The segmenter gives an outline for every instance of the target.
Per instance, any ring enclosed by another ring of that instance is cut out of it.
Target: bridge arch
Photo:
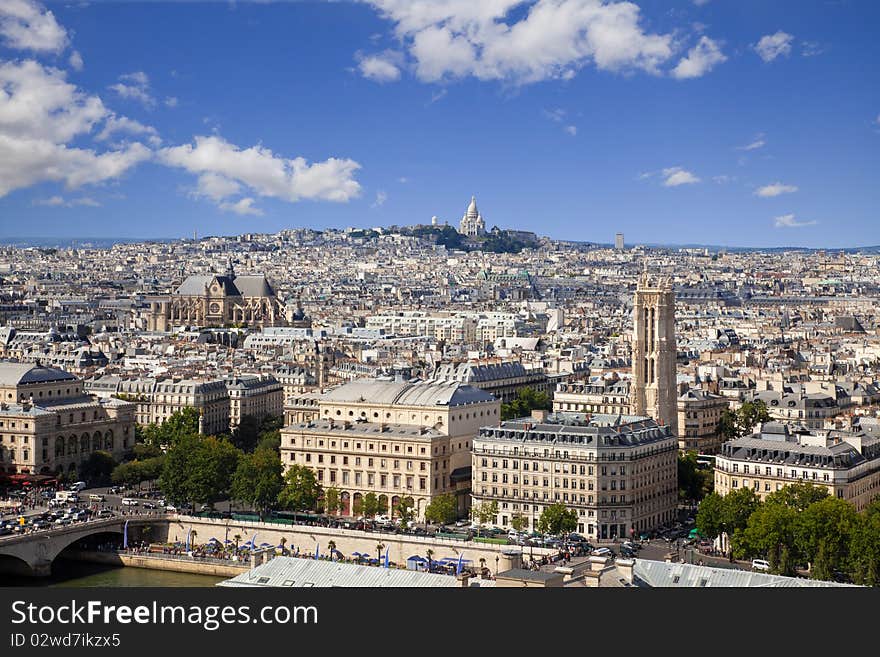
[[[6,575],[31,577],[35,575],[33,568],[26,560],[16,555],[10,554],[0,554],[0,574]]]

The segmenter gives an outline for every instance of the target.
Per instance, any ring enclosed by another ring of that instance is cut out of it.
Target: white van
[[[89,495],[89,501],[94,502],[103,502],[105,499],[104,495],[100,494],[94,494],[94,493]]]
[[[751,563],[753,570],[765,572],[770,570],[770,565],[768,561],[761,559],[754,559]]]
[[[137,499],[133,498],[123,498],[121,502],[123,506],[138,506],[139,502]]]
[[[84,490],[87,486],[86,482],[82,481],[78,481],[70,485],[69,490],[77,492]]]

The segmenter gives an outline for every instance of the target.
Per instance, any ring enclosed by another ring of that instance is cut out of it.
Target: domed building
[[[468,236],[482,236],[486,233],[484,221],[476,206],[475,196],[473,196],[465,214],[461,219],[459,231],[462,234]]]

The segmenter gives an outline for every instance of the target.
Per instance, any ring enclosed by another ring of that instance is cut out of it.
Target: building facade
[[[677,398],[678,409],[679,449],[683,451],[696,451],[701,454],[714,454],[719,451],[723,440],[718,428],[723,411],[728,410],[730,405],[727,398],[699,389],[689,389]]]
[[[526,519],[529,530],[535,530],[542,512],[549,505],[560,503],[577,512],[579,533],[596,540],[629,537],[673,521],[677,504],[677,441],[670,429],[647,417],[558,413],[544,418],[523,419],[504,422],[498,427],[484,427],[474,442],[472,461],[474,506],[497,501],[500,512],[494,524],[507,528],[516,514]]]
[[[763,500],[767,495],[793,483],[809,483],[827,488],[830,495],[853,503],[857,510],[862,510],[880,494],[880,433],[875,425],[872,430],[845,431],[831,430],[812,430],[776,422],[766,422],[758,433],[724,443],[715,463],[715,491],[723,495],[742,487],[751,488]]]
[[[344,515],[351,515],[362,497],[372,491],[379,499],[389,514],[403,497],[412,497],[417,517],[421,519],[428,504],[438,495],[451,494],[457,498],[459,514],[464,515],[469,507],[470,497],[472,443],[481,426],[498,423],[500,416],[500,402],[491,395],[474,387],[458,383],[415,382],[374,379],[358,379],[342,385],[315,399],[304,400],[304,412],[311,420],[289,424],[282,429],[281,456],[285,470],[295,463],[312,468],[323,488],[336,487],[341,493]],[[318,408],[318,418],[308,407],[315,402]],[[285,413],[288,418],[295,413],[289,406]]]
[[[674,435],[678,435],[675,317],[675,293],[669,279],[649,280],[647,273],[643,273],[639,280],[635,294],[633,318],[634,328],[632,349],[633,353],[632,414],[637,415],[647,415],[668,426]]]
[[[226,386],[230,400],[229,415],[229,428],[234,429],[239,425],[243,417],[250,416],[258,420],[262,420],[268,416],[279,416],[283,415],[284,393],[282,384],[272,375],[245,375],[226,380]]]
[[[285,305],[278,299],[274,290],[264,275],[236,275],[231,262],[224,274],[197,275],[188,277],[169,297],[157,297],[149,301],[150,305],[146,315],[146,327],[148,331],[169,331],[173,326],[192,325],[203,327],[243,326],[254,327],[286,325]]]
[[[488,392],[503,403],[510,403],[522,389],[530,388],[538,392],[547,392],[549,387],[548,378],[543,369],[526,369],[520,361],[510,361],[506,362],[484,362],[446,363],[437,366],[433,374],[434,380],[453,381],[468,384]]]
[[[611,414],[629,415],[631,410],[631,386],[629,381],[615,378],[606,378],[602,377],[586,381],[574,381],[557,384],[553,399],[553,412],[565,412]]]
[[[0,471],[9,474],[73,474],[95,451],[106,451],[119,461],[127,449],[134,444],[135,405],[116,399],[99,399],[85,393],[80,379],[62,370],[37,365],[0,362]]]

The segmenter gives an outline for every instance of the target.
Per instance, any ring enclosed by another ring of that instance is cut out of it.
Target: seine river
[[[212,587],[225,578],[211,576],[127,567],[111,567],[92,563],[59,559],[54,563],[52,576],[47,578],[13,577],[0,574],[0,586],[91,587]]]

